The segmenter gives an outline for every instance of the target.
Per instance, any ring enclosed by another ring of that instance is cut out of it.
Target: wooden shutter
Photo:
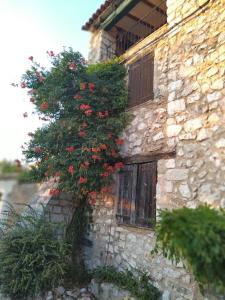
[[[123,223],[130,224],[134,223],[135,213],[135,208],[136,188],[137,170],[137,166],[135,165],[127,165],[118,175],[118,188],[117,197],[118,201],[117,210],[117,218],[119,222],[119,223]]]
[[[131,107],[143,103],[151,99],[153,99],[154,94],[153,93],[154,68],[154,59],[152,54],[149,54],[138,60],[129,66],[129,85],[128,83],[129,98],[128,103],[130,108]]]
[[[137,185],[136,200],[135,204],[136,208],[136,216],[135,221],[136,225],[150,227],[151,225],[149,221],[151,219],[155,220],[156,202],[155,197],[156,199],[156,190],[157,168],[157,162],[151,162],[149,163],[139,164],[138,168],[137,179]]]

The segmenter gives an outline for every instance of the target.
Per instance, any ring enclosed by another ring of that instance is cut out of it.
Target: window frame
[[[116,214],[117,224],[119,225],[137,227],[148,229],[152,227],[151,221],[155,222],[156,218],[156,197],[157,175],[157,159],[156,160],[138,163],[130,163],[125,165],[125,169],[118,173],[117,180],[117,188],[116,199],[117,197]],[[150,172],[145,175],[145,179],[151,179],[150,183],[146,188],[144,198],[142,197],[137,198],[143,186],[143,171],[145,171]],[[142,207],[142,214],[147,211],[143,211],[143,207],[140,206],[144,200],[144,208],[148,207],[149,209],[148,214],[142,218],[138,214],[140,213],[139,208]],[[124,182],[126,175],[126,171],[131,173],[132,179],[128,177],[126,184]],[[131,197],[124,206],[125,199],[122,197],[129,195],[129,193]],[[125,211],[130,209],[130,214],[126,215],[124,213],[124,208],[125,206]],[[129,185],[128,181],[130,180],[130,191],[125,189]],[[146,170],[142,168],[146,166]],[[122,196],[121,193],[121,186],[122,188]]]

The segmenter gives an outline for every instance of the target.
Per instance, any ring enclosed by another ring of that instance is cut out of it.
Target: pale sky
[[[81,26],[87,21],[92,14],[104,1],[102,0],[0,0],[0,105],[0,160],[5,158],[11,160],[22,159],[21,146],[28,138],[27,133],[32,131],[40,124],[37,117],[31,115],[33,108],[26,93],[22,90],[11,86],[11,83],[19,81],[20,77],[26,70],[30,64],[28,57],[32,55],[36,60],[45,64],[46,60],[46,50],[52,50],[56,53],[62,50],[63,46],[72,47],[75,51],[79,51],[87,58],[90,34],[81,30]],[[23,118],[23,112],[28,112],[29,118]]]

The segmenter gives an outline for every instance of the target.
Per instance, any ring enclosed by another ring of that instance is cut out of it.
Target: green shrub
[[[134,296],[138,299],[141,300],[155,300],[160,299],[160,294],[159,290],[150,283],[150,279],[148,275],[144,273],[141,273],[140,277],[136,278],[130,271],[122,272],[117,271],[114,267],[110,266],[106,267],[100,267],[94,270],[93,275],[95,279],[101,282],[107,282],[112,283],[121,288],[127,290]]]
[[[176,262],[182,260],[187,268],[191,270],[200,286],[201,290],[204,291],[211,289],[218,292],[223,292],[225,289],[225,212],[222,210],[216,210],[207,206],[201,206],[195,209],[184,208],[171,211],[161,211],[159,221],[156,226],[156,236],[157,240],[156,245],[155,252],[162,251],[163,255],[169,259]]]
[[[66,241],[57,239],[56,234],[57,226],[47,221],[43,213],[39,215],[29,208],[29,212],[25,215],[21,216],[12,211],[10,219],[14,221],[9,224],[2,224],[2,229],[0,239],[0,281],[1,291],[5,296],[9,296],[13,299],[26,299],[30,296],[32,297],[36,295],[59,285],[62,281],[67,268],[67,260],[70,247]]]

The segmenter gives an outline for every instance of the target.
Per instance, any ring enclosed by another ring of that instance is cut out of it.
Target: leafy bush
[[[117,271],[114,267],[110,266],[106,267],[100,267],[94,270],[93,273],[94,278],[101,282],[107,282],[112,283],[121,288],[127,290],[134,296],[141,300],[155,300],[160,299],[160,294],[159,290],[150,283],[150,279],[148,275],[144,273],[141,274],[139,278],[134,277],[134,276],[130,271],[122,272]]]
[[[164,256],[176,262],[183,260],[187,268],[189,268],[193,273],[202,290],[212,289],[218,292],[223,292],[225,288],[225,212],[222,210],[216,210],[207,206],[201,206],[195,209],[184,208],[171,211],[160,211],[160,220],[156,226],[156,237],[157,239],[155,251],[157,252],[161,250]]]
[[[0,162],[0,174],[6,174],[17,173],[21,172],[22,169],[19,161],[17,160],[14,162],[9,161],[5,160],[4,160]]]
[[[67,260],[70,248],[68,243],[62,240],[57,239],[56,234],[57,226],[47,221],[43,214],[39,215],[29,208],[29,212],[22,216],[17,215],[14,211],[11,214],[11,221],[13,216],[13,221],[8,224],[4,221],[1,225],[0,248],[0,281],[1,291],[4,295],[9,296],[13,299],[27,299],[28,296],[34,296],[39,293],[50,289],[59,285],[62,281],[67,268]]]

